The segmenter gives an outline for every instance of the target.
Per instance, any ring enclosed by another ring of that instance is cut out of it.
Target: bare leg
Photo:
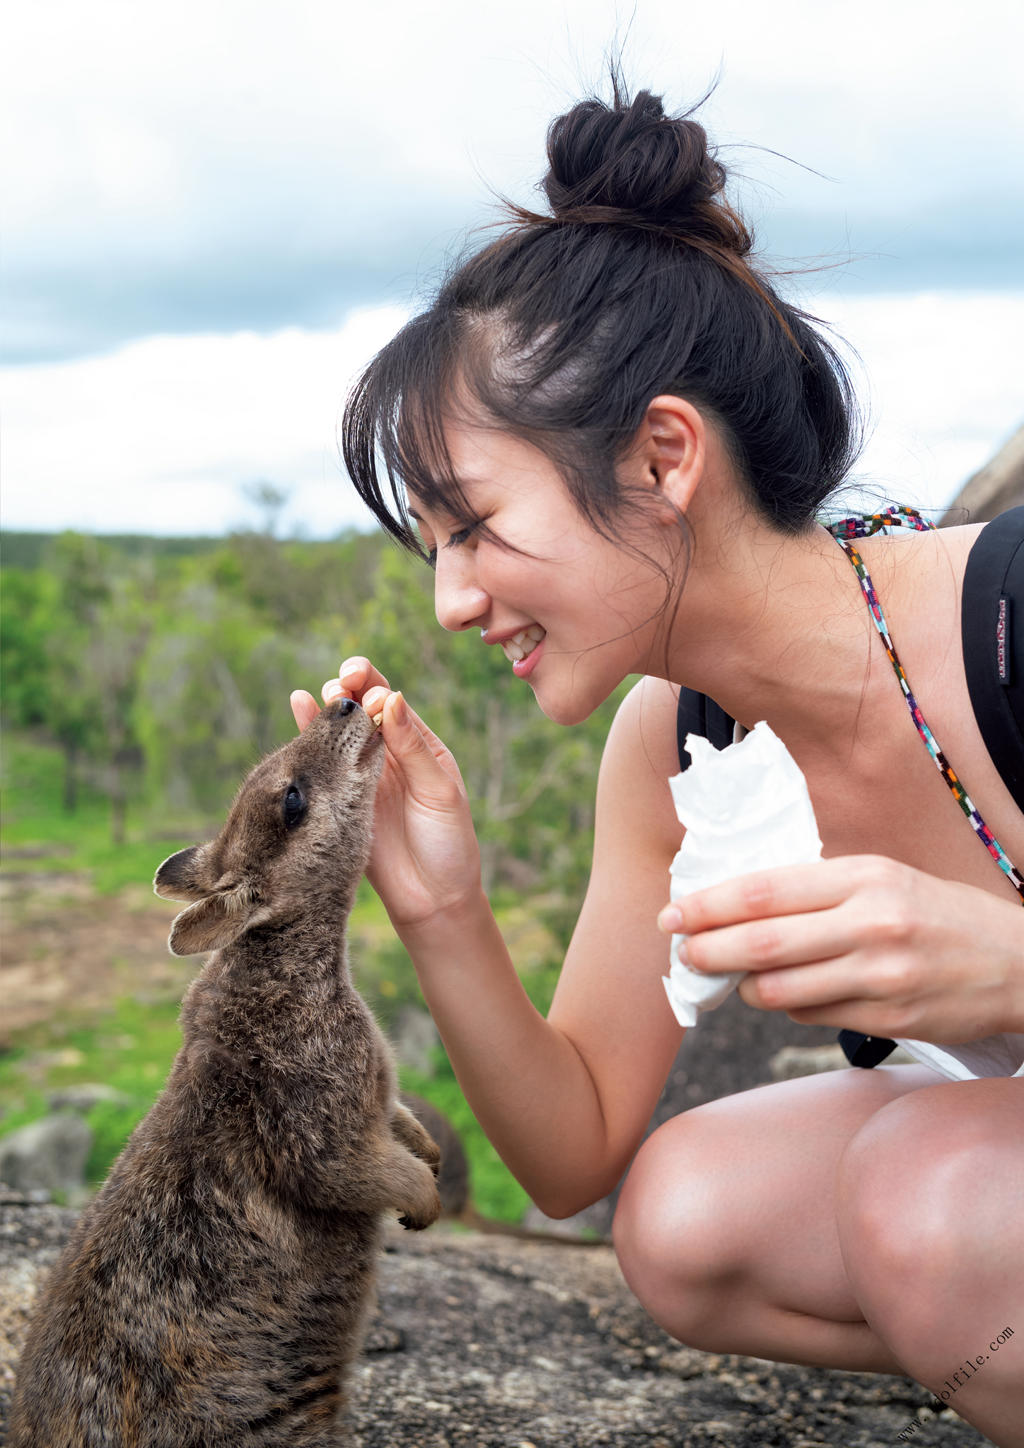
[[[999,1401],[1002,1393],[1022,1419],[1020,1362],[1024,1331],[990,1352],[989,1343],[1017,1316],[1024,1323],[1020,1213],[1020,1115],[989,1120],[994,1098],[1021,1085],[1013,1082],[947,1083],[925,1067],[892,1067],[866,1072],[851,1070],[764,1087],[697,1108],[666,1123],[640,1150],[623,1190],[615,1223],[615,1243],[626,1280],[654,1318],[681,1341],[707,1350],[741,1352],[775,1360],[913,1376],[934,1391],[965,1357],[991,1352],[985,1371],[1005,1352],[987,1387],[981,1373],[949,1403],[1004,1448],[1022,1448]],[[959,1170],[972,1136],[990,1156]],[[962,1344],[962,1327],[979,1318],[979,1345]],[[936,1379],[936,1363],[949,1363]]]
[[[908,1373],[1003,1448],[1024,1446],[1024,1081],[1002,1077],[960,1083],[948,1082],[902,1097],[879,1110],[861,1130],[845,1154],[839,1171],[839,1236],[849,1282],[867,1322],[887,1342]]]
[[[866,1322],[850,1285],[838,1237],[836,1182],[841,1157],[855,1134],[873,1114],[896,1098],[941,1079],[925,1067],[841,1071],[758,1088],[682,1113],[655,1131],[638,1153],[621,1194],[614,1226],[615,1246],[628,1284],[658,1323],[686,1344],[708,1350],[740,1352],[780,1361],[895,1373],[903,1371],[890,1349]]]

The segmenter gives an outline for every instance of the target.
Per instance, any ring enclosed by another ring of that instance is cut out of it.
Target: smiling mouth
[[[546,632],[539,624],[533,624],[504,641],[500,645],[505,656],[510,662],[517,663],[527,658],[545,636]]]

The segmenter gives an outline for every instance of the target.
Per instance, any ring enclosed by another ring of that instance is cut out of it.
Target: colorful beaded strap
[[[918,531],[927,531],[934,526],[913,509],[894,506],[880,513],[848,518],[824,525],[836,538],[850,558],[871,613],[899,682],[917,729],[936,765],[978,837],[1024,901],[1024,879],[982,818],[934,737],[911,690],[891,637],[885,617],[869,574],[851,539],[866,537],[893,526],[906,526]]]

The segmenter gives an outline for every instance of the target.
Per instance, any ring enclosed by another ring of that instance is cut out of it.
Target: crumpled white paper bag
[[[762,868],[811,862],[821,858],[821,842],[804,776],[787,748],[763,720],[738,742],[717,751],[705,738],[691,734],[685,739],[692,766],[669,780],[677,815],[687,832],[670,868],[670,899],[678,902],[691,892]],[[670,950],[670,976],[662,977],[672,1009],[681,1026],[694,1027],[699,1012],[717,1007],[736,986],[746,972],[704,977],[679,961],[679,948],[685,936],[673,935]]]

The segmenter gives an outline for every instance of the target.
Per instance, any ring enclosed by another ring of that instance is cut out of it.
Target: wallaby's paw
[[[415,1138],[407,1143],[408,1149],[417,1157],[428,1165],[436,1178],[439,1172],[441,1157],[441,1150],[433,1138],[425,1131],[420,1131]]]
[[[400,1210],[399,1223],[404,1229],[417,1231],[424,1230],[435,1222],[441,1214],[440,1198],[436,1189],[431,1181],[428,1191],[418,1194],[418,1200],[405,1206],[404,1210]]]
[[[397,1139],[415,1156],[432,1168],[435,1178],[438,1174],[441,1154],[440,1148],[415,1115],[400,1103],[396,1102],[392,1117],[392,1130]]]
[[[440,1204],[436,1213],[425,1216],[414,1216],[407,1213],[401,1215],[398,1219],[399,1223],[404,1229],[418,1231],[424,1230],[433,1224],[438,1218],[440,1214]]]

